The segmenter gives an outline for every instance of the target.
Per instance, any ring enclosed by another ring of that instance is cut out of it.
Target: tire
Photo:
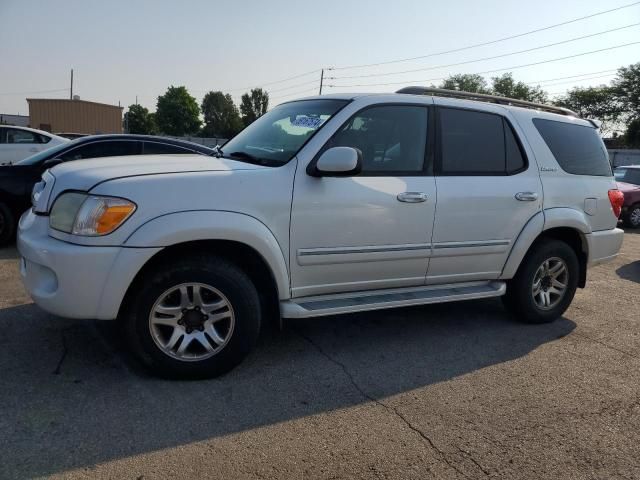
[[[514,278],[508,282],[506,294],[503,299],[504,304],[517,320],[527,323],[533,323],[538,324],[552,322],[563,314],[571,303],[576,292],[579,275],[579,265],[577,256],[574,250],[566,243],[555,239],[543,239],[534,245],[525,257]],[[557,282],[566,286],[563,290],[553,281],[554,275]],[[552,293],[553,290],[557,291],[562,290],[563,294]],[[542,305],[547,297],[548,305]],[[534,298],[534,291],[539,292]],[[545,262],[549,262],[546,269]],[[537,287],[533,287],[535,280]]]
[[[4,203],[0,202],[0,246],[6,245],[13,239],[15,231],[15,218],[13,214],[9,208]]]
[[[631,206],[625,215],[624,220],[624,225],[630,228],[640,228],[640,204],[636,204]]]
[[[158,265],[145,273],[133,287],[133,293],[128,297],[122,318],[130,346],[136,355],[152,374],[167,378],[195,379],[217,377],[229,371],[239,364],[255,346],[259,335],[262,315],[258,293],[248,275],[234,264],[222,258],[203,255],[195,255],[167,264]],[[212,350],[205,348],[207,342]],[[184,352],[179,352],[185,343]]]

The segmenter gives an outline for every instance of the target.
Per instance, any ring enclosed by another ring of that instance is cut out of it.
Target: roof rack
[[[428,87],[410,86],[401,89],[395,92],[400,94],[431,95],[480,101],[505,105],[510,105],[540,110],[579,118],[578,114],[566,108],[532,102],[494,95],[475,93]]]

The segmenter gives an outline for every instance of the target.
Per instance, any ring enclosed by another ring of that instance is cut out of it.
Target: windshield
[[[291,160],[310,138],[336,113],[349,102],[345,100],[320,99],[291,102],[281,105],[263,115],[223,146],[222,151],[222,156],[228,158],[271,166],[280,166]]]
[[[627,169],[621,168],[617,168],[615,169],[614,170],[614,174],[615,180],[620,181],[622,181],[625,176]]]
[[[60,144],[44,150],[31,156],[25,158],[13,164],[18,165],[35,165],[41,163],[41,162],[50,158],[55,158],[55,155],[64,149],[75,143],[73,142],[67,142]]]

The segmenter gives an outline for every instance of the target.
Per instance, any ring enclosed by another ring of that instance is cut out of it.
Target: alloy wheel
[[[538,268],[534,276],[531,293],[537,307],[543,310],[550,310],[557,306],[561,301],[565,295],[568,285],[568,269],[564,260],[558,257],[553,257],[544,261]]]

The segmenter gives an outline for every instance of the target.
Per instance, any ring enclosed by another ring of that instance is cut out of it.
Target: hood
[[[87,191],[97,184],[111,179],[150,175],[173,174],[192,172],[219,171],[250,170],[269,168],[233,160],[195,154],[191,155],[177,154],[175,155],[145,155],[114,157],[105,157],[96,159],[80,160],[63,163],[52,168],[50,172],[56,179],[56,190],[60,191],[69,189]]]
[[[640,186],[624,182],[617,182],[617,188],[624,193],[624,192],[639,191],[640,191]]]

